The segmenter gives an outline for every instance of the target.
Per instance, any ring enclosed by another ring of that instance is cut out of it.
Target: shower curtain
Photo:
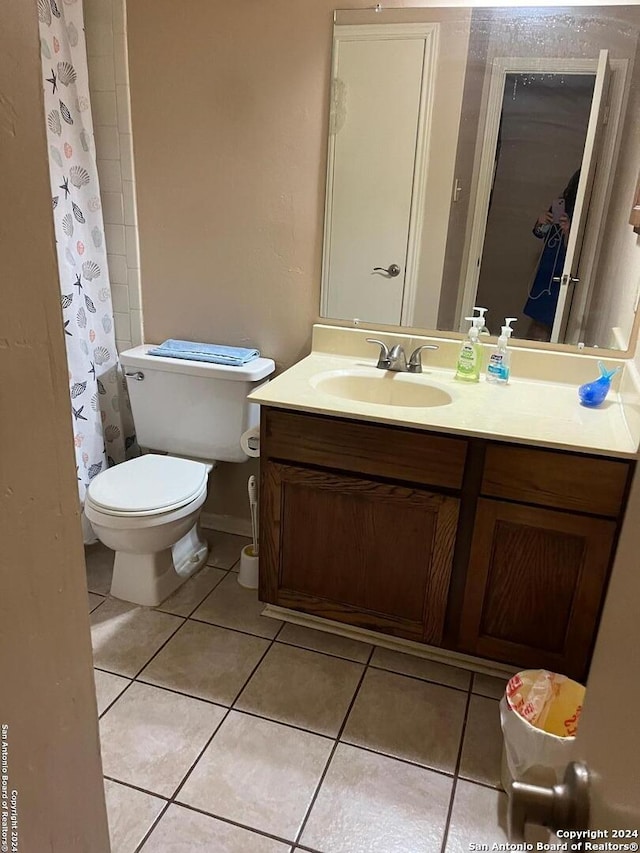
[[[88,71],[82,5],[81,0],[37,0],[40,35],[52,200],[61,294],[62,318],[67,353],[73,434],[79,495],[82,503],[90,480],[109,466],[124,460],[127,450],[134,444],[133,427],[116,351],[113,315],[89,95]]]

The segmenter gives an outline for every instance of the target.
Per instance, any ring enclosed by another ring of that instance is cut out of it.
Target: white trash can
[[[508,683],[505,694],[500,702],[500,715],[503,734],[502,783],[504,790],[508,792],[512,781],[522,781],[542,785],[554,785],[562,780],[566,766],[574,759],[576,733],[585,693],[585,687],[565,676],[542,670],[528,670],[515,674]]]

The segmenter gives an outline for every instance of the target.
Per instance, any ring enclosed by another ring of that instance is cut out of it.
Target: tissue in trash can
[[[512,677],[507,686],[506,697],[509,707],[536,728],[560,737],[575,737],[586,688],[565,676],[543,670],[523,671]]]

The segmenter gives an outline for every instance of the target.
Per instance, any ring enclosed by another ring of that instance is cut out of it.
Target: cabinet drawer
[[[623,505],[631,463],[528,448],[488,445],[481,490],[483,495],[561,509],[567,509],[615,517],[619,515]]]
[[[455,489],[461,488],[467,448],[466,440],[364,422],[352,422],[334,418],[303,414],[270,408],[262,408],[261,456],[292,461],[419,484]]]

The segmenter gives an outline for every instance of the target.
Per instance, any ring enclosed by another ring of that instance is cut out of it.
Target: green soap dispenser
[[[472,324],[469,330],[468,337],[464,342],[460,350],[458,357],[455,378],[457,380],[468,382],[479,382],[482,365],[483,350],[482,346],[479,342],[479,328],[484,325],[483,317],[466,317],[466,321],[471,321]]]

